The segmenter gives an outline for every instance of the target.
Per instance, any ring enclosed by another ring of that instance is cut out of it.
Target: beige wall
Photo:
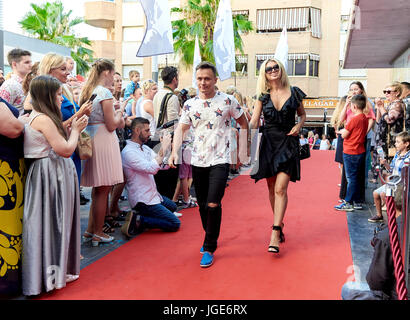
[[[310,31],[288,32],[289,53],[314,53],[320,55],[319,70],[319,77],[295,76],[290,77],[291,84],[299,87],[311,97],[336,97],[343,94],[340,90],[340,81],[349,82],[356,80],[364,81],[369,97],[379,96],[386,84],[397,78],[403,78],[403,72],[394,71],[390,69],[368,69],[361,78],[362,72],[358,72],[356,76],[339,76],[339,68],[341,33],[340,28],[341,2],[346,0],[291,0],[259,0],[254,2],[247,0],[231,0],[232,10],[249,10],[249,18],[253,23],[256,30],[256,10],[266,8],[311,7],[320,8],[322,12],[321,17],[322,39],[313,38]],[[135,55],[141,40],[130,41],[134,38],[138,38],[144,34],[145,19],[140,3],[126,3],[121,0],[115,0],[115,27],[107,29],[107,40],[95,44],[97,57],[108,57],[115,56],[116,69],[127,79],[128,75],[126,71],[132,68],[140,70],[143,79],[152,78],[152,67],[151,58],[137,58]],[[238,76],[216,84],[224,91],[228,86],[236,84],[237,88],[245,95],[253,95],[256,90],[256,54],[274,53],[280,36],[280,32],[259,34],[253,32],[242,36],[244,44],[244,53],[248,55],[248,74],[244,76]],[[180,66],[180,88],[191,86],[193,70]],[[187,0],[169,0],[170,8],[181,3],[181,7],[185,5]],[[130,36],[124,40],[123,36],[124,28],[131,28],[126,30]],[[97,19],[99,14],[92,12],[92,18]],[[101,17],[107,17],[107,13],[100,12]],[[160,63],[165,58],[161,55],[158,59]],[[172,61],[172,55],[168,55],[168,62]],[[98,5],[93,7],[99,9]]]

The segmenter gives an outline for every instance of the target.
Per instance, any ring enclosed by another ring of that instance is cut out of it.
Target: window
[[[236,67],[236,76],[247,76],[248,72],[248,55],[236,55],[235,63]]]
[[[318,77],[319,75],[319,64],[320,56],[316,54],[309,54],[309,76]]]
[[[294,60],[294,75],[306,76],[306,60],[302,59],[297,59],[299,60]]]
[[[249,10],[233,10],[232,13],[233,16],[236,16],[241,15],[245,17],[245,18],[249,20]]]
[[[281,32],[284,27],[289,31],[308,31],[310,29],[313,37],[321,38],[321,10],[316,8],[308,7],[303,7],[301,8],[266,9],[261,9],[257,10],[257,33],[277,32]]]
[[[256,57],[256,76],[260,75],[259,74],[259,70],[263,62],[266,60],[274,58],[274,54],[257,54]]]
[[[320,56],[316,54],[298,53],[289,53],[288,56],[288,61],[287,72],[288,76],[306,76],[319,77],[319,64]],[[274,54],[256,54],[256,75],[259,75],[259,71],[260,67],[265,60],[269,59],[274,58]]]

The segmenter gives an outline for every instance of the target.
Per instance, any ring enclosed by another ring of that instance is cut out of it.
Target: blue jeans
[[[152,205],[147,205],[141,202],[137,203],[134,209],[136,210],[141,217],[142,228],[147,228],[154,229],[158,228],[164,231],[177,231],[180,226],[180,221],[174,214],[177,208],[176,204],[168,198],[162,195],[163,200],[160,204]]]
[[[366,152],[358,155],[352,155],[343,153],[343,158],[346,175],[347,183],[347,189],[346,194],[345,201],[351,204],[354,202],[359,202],[361,197],[361,189],[360,191],[361,184],[359,180],[360,176],[360,170],[362,165],[365,158]]]
[[[369,287],[367,283],[357,282],[347,282],[343,285],[341,295],[343,300],[390,300],[389,296],[380,291],[372,291]]]

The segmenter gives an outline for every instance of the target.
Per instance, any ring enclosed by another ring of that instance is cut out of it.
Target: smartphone
[[[96,97],[98,95],[94,93],[95,94],[92,94],[89,100],[90,101],[92,102]]]

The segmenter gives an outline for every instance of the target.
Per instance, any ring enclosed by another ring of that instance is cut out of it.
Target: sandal
[[[109,224],[111,223],[105,222],[103,226],[102,232],[103,231],[105,233],[114,233],[115,231],[115,229]]]
[[[115,220],[115,217],[111,216],[106,216],[105,219],[105,223],[107,223],[113,228],[118,228],[122,226],[120,223]]]
[[[273,225],[272,228],[272,230],[279,231],[279,243],[284,242],[285,240],[284,235],[282,231],[282,227],[281,226],[277,226]],[[268,250],[268,252],[275,253],[275,254],[279,253],[279,246],[277,246],[269,245]]]

